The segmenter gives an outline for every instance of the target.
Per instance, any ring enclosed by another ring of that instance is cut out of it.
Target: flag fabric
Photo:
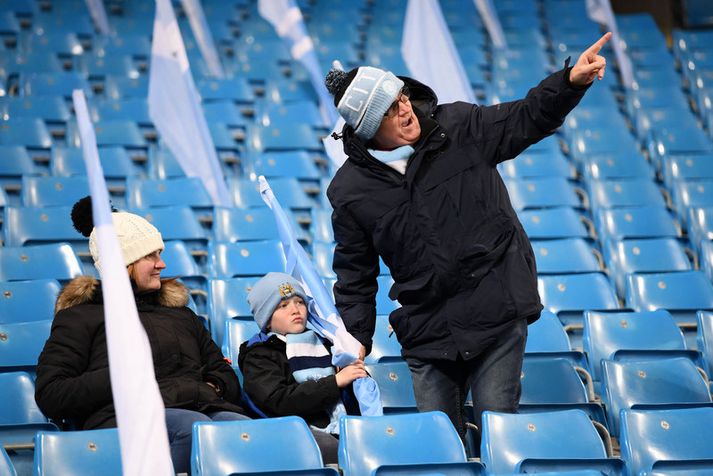
[[[102,269],[101,274],[101,283],[104,300],[105,325],[111,385],[119,435],[123,475],[174,475],[165,420],[165,407],[155,378],[151,347],[144,329],[139,319],[134,297],[112,220],[108,193],[99,159],[94,130],[90,121],[84,94],[81,90],[74,90],[73,97],[92,200],[92,208]]]
[[[451,103],[457,101],[475,102],[475,97],[437,0],[409,0],[406,11],[401,51],[405,62],[412,77],[431,87],[435,92],[440,103]]]
[[[633,73],[633,67],[630,59],[625,50],[624,43],[621,39],[615,17],[609,0],[586,0],[587,13],[590,19],[598,23],[606,25],[607,29],[612,32],[612,43],[624,86],[629,89],[633,89],[637,88]]]
[[[218,52],[208,25],[201,5],[198,0],[181,0],[181,3],[190,23],[193,34],[197,42],[203,58],[209,70],[209,74],[213,77],[221,79],[225,77],[224,71],[221,64]]]
[[[501,25],[493,4],[491,0],[474,0],[477,9],[485,25],[491,39],[491,40],[496,48],[507,49],[507,42]]]
[[[86,0],[86,3],[93,21],[98,31],[103,35],[110,35],[110,29],[106,12],[104,5],[102,0]]]
[[[263,199],[273,212],[286,259],[285,272],[301,282],[307,294],[312,298],[308,304],[309,313],[308,322],[315,331],[332,342],[332,364],[337,367],[343,367],[357,361],[361,345],[346,329],[332,298],[303,248],[297,241],[289,220],[264,177],[260,175],[259,180],[260,193]],[[378,386],[371,377],[357,379],[354,383],[354,390],[363,416],[374,416],[383,414]]]
[[[191,73],[184,45],[170,0],[156,0],[156,14],[153,32],[148,98],[149,114],[162,139],[176,158],[186,174],[191,177],[199,177],[210,195],[214,205],[230,207],[232,203],[210,133],[201,106],[200,100]]]
[[[309,75],[312,84],[319,98],[321,115],[327,124],[334,124],[338,114],[324,83],[324,74],[321,70],[313,42],[306,29],[301,11],[294,0],[258,0],[258,11],[263,18],[273,25],[278,35],[288,45],[292,57],[302,63]]]

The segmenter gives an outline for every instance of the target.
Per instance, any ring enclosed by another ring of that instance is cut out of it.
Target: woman
[[[244,419],[240,405],[241,390],[237,377],[197,316],[187,307],[188,295],[186,288],[175,280],[162,280],[159,275],[166,266],[160,256],[164,247],[161,235],[155,227],[138,215],[113,211],[112,218],[134,293],[137,310],[151,346],[156,379],[166,408],[166,421],[174,468],[178,472],[189,472],[192,426],[197,421]],[[99,280],[86,276],[73,279],[58,296],[51,333],[38,360],[35,398],[41,410],[49,417],[77,429],[93,429],[116,427],[116,417],[112,398],[104,321],[102,291]],[[89,247],[96,269],[101,269],[91,211],[91,198],[87,197],[76,203],[71,213],[75,228],[89,238]]]

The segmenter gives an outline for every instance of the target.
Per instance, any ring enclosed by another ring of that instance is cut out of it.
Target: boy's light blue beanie
[[[282,300],[297,296],[303,299],[304,303],[308,303],[308,299],[306,294],[300,283],[294,278],[286,273],[270,272],[258,281],[253,287],[249,293],[247,299],[251,309],[255,321],[261,330],[265,330],[270,321],[274,311]]]
[[[369,66],[364,66],[347,73],[337,69],[332,69],[326,77],[325,82],[330,93],[335,96],[335,104],[339,113],[344,119],[346,123],[353,127],[357,136],[366,140],[371,139],[376,133],[388,109],[398,97],[400,91],[404,84],[402,80],[396,77],[393,73]]]

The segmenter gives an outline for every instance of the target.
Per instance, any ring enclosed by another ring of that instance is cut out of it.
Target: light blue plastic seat
[[[653,180],[647,179],[632,179],[628,180],[619,180],[593,181],[589,183],[592,205],[595,208],[611,208],[645,206],[652,206],[665,207],[666,205],[663,196]]]
[[[562,154],[551,154],[526,153],[519,155],[517,160],[507,161],[497,165],[502,176],[513,179],[518,178],[562,177],[568,179],[574,179],[576,176],[574,167],[567,160]]]
[[[602,360],[602,399],[606,407],[610,433],[614,436],[618,436],[620,414],[621,410],[632,408],[648,408],[667,405],[678,407],[689,405],[700,406],[709,406],[712,402],[708,385],[696,367],[689,359],[679,357],[641,359],[625,361]]]
[[[398,361],[402,360],[401,353],[401,346],[388,319],[388,316],[382,315],[378,315],[376,318],[375,330],[372,343],[372,348],[370,354],[366,356],[365,361],[368,364],[377,362]]]
[[[34,474],[40,476],[56,476],[72,474],[100,474],[110,476],[121,476],[122,468],[118,432],[116,428],[84,431],[49,432],[39,431],[35,439]]]
[[[604,442],[587,414],[580,410],[574,409],[561,411],[521,414],[509,414],[487,411],[483,413],[481,448],[481,461],[492,475],[509,475],[513,473],[576,470],[599,470],[609,474],[623,474],[623,463],[620,459],[610,458],[607,449],[611,450],[611,441]]]
[[[467,462],[465,451],[462,443],[448,417],[441,412],[426,412],[369,417],[346,416],[340,420],[339,466],[345,476],[397,474],[414,474],[469,475],[483,474],[482,464]]]
[[[687,476],[702,476],[713,473],[713,450],[708,443],[713,436],[713,408],[681,408],[659,410],[651,409],[643,410],[631,409],[622,411],[621,432],[621,456],[627,463],[631,475],[641,475],[648,474],[654,476],[674,475]]]
[[[33,376],[26,372],[2,371],[0,375],[0,397],[4,403],[0,408],[0,448],[5,447],[9,449],[21,449],[33,444],[35,433],[42,430],[49,431],[58,431],[57,426],[48,421],[35,402],[35,386]]]
[[[268,208],[232,208],[216,207],[214,211],[213,230],[215,239],[218,241],[234,242],[239,241],[272,240],[280,238],[279,237],[273,212]]]
[[[201,180],[195,177],[187,177],[162,180],[156,179],[128,180],[126,192],[128,206],[135,208],[141,208],[175,206],[186,206],[196,208],[208,208],[212,206],[212,202]]]
[[[392,360],[388,361],[367,363],[366,369],[379,386],[380,395],[385,414],[410,413],[416,413],[417,411],[411,373],[406,362],[399,360]]]
[[[504,181],[507,187],[513,207],[517,210],[522,210],[536,208],[569,207],[578,208],[587,208],[587,198],[580,192],[563,177],[543,177],[545,178],[522,179],[516,180],[508,179]]]
[[[198,422],[194,424],[191,455],[191,474],[198,476],[215,476],[229,474],[263,474],[267,475],[290,474],[310,476],[323,475],[338,475],[334,468],[324,468],[319,449],[308,426],[301,417],[289,416],[288,417],[220,422]]]
[[[254,285],[260,278],[258,277],[248,277],[246,278],[214,279],[209,279],[208,292],[208,313],[214,340],[218,343],[223,343],[224,339],[223,334],[227,323],[235,318],[243,320],[248,320],[252,319],[252,313],[249,305],[247,301],[247,296]],[[233,353],[237,353],[237,348],[232,350]],[[237,359],[233,361],[237,364]]]
[[[299,150],[322,151],[323,146],[316,133],[312,128],[305,124],[293,124],[288,126],[282,125],[269,126],[255,125],[249,128],[246,142],[250,152],[280,151],[291,150]]]
[[[51,147],[53,143],[52,138],[46,125],[41,119],[28,117],[17,117],[10,120],[4,120],[0,122],[0,145],[18,145],[28,147],[43,149],[47,149]]]
[[[25,281],[6,281],[0,282],[0,294],[4,297],[0,302],[0,323],[15,323],[33,321],[53,320],[54,314],[54,306],[61,287],[57,280],[49,279],[38,279]]]
[[[0,281],[14,281],[38,279],[56,279],[62,281],[68,281],[83,274],[81,264],[75,253],[68,243],[55,243],[53,244],[18,247],[0,247]]]
[[[71,116],[68,108],[63,97],[59,96],[25,97],[15,97],[7,96],[0,99],[0,110],[3,116],[12,119],[20,117],[32,118],[36,118],[51,122],[57,122],[62,123],[67,121]]]
[[[213,277],[223,278],[257,276],[262,276],[272,271],[285,270],[285,259],[282,244],[274,239],[257,241],[233,243],[219,243],[213,242],[209,243],[209,265]]]
[[[679,225],[665,208],[656,206],[641,206],[639,207],[625,207],[598,211],[595,215],[595,221],[599,232],[602,238],[620,239],[635,238],[646,238],[669,237],[677,238],[681,236],[681,230]]]
[[[63,177],[40,177],[24,176],[22,180],[22,204],[27,207],[47,207],[72,206],[80,199],[90,194],[87,176]]]
[[[555,208],[536,210],[522,210],[518,212],[518,216],[529,238],[533,240],[538,239],[573,238],[591,238],[594,231],[593,225],[590,226],[591,233],[588,229],[583,217],[570,207]]]
[[[37,364],[38,357],[50,333],[52,320],[9,323],[0,324],[0,346],[0,368],[2,372],[13,371],[28,371],[33,372]]]
[[[323,175],[317,167],[314,156],[306,151],[292,151],[288,152],[268,152],[252,156],[245,169],[247,174],[254,174],[258,176],[262,175],[268,178],[275,177],[290,177],[299,179],[316,180],[320,179]]]
[[[713,375],[713,313],[708,311],[699,311],[697,314],[697,345],[698,349],[701,353],[704,369],[709,375]]]
[[[538,274],[565,274],[598,272],[602,270],[601,258],[585,240],[580,238],[569,238],[565,239],[545,240],[533,240],[531,244],[535,255]]]

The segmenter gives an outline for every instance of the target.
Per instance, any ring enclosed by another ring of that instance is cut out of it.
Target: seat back
[[[89,194],[89,188],[88,181],[86,176],[67,177],[33,177],[23,176],[22,183],[22,205],[29,207],[41,207],[72,206],[80,199]]]
[[[589,459],[607,457],[604,444],[588,416],[582,410],[564,410],[564,411],[521,414],[507,414],[488,411],[483,413],[481,448],[481,460],[493,475],[517,473],[520,462],[529,458],[556,459],[570,459],[574,458]]]
[[[555,208],[536,210],[523,210],[518,212],[518,216],[527,234],[532,240],[539,239],[568,238],[590,238],[589,233],[579,214],[570,207]]]
[[[615,239],[640,238],[671,237],[677,238],[682,235],[680,229],[669,212],[664,207],[648,206],[628,207],[600,210],[595,214],[597,229],[604,237]]]
[[[20,246],[61,241],[75,243],[80,248],[88,249],[88,240],[74,228],[71,217],[71,206],[58,206],[41,208],[29,207],[6,207],[5,212],[6,225],[4,228],[7,246]]]
[[[384,465],[401,465],[435,463],[461,463],[467,461],[462,442],[447,416],[441,412],[425,412],[382,416],[378,417],[364,417],[346,416],[340,420],[339,466],[343,471],[344,476],[354,476],[370,474],[377,468]]]
[[[240,347],[242,343],[248,340],[260,330],[257,325],[253,320],[233,319],[226,319],[225,324],[224,336],[222,343],[222,349],[223,355],[232,361],[237,366]]]
[[[646,178],[639,178],[637,179],[592,181],[589,185],[593,208],[609,208],[643,206],[652,206],[665,207],[666,205],[661,192],[653,180]]]
[[[706,311],[699,311],[697,314],[697,347],[703,358],[704,363],[708,366],[706,370],[709,375],[713,375],[713,313]]]
[[[387,316],[383,315],[379,315],[376,319],[375,330],[372,343],[372,348],[370,354],[365,359],[365,363],[373,363],[378,362],[383,359],[388,360],[401,360],[401,346],[396,336]]]
[[[0,368],[4,371],[34,369],[37,364],[38,357],[42,350],[46,341],[49,338],[52,321],[37,321],[33,322],[28,322],[0,324]]]
[[[17,247],[0,247],[0,281],[8,281],[42,279],[70,280],[82,274],[82,268],[79,260],[69,244],[65,243]]]
[[[185,178],[174,178],[162,180],[156,179],[128,180],[126,193],[128,205],[133,208],[142,208],[171,206],[212,207],[212,201],[202,182],[197,177],[187,177]]]
[[[585,273],[600,272],[601,268],[590,245],[589,246],[583,238],[567,238],[569,239],[549,240],[541,240],[533,241],[532,245],[536,260],[538,274],[558,274]]]
[[[35,401],[34,395],[35,391],[35,385],[32,376],[25,372],[2,372],[0,375],[0,400],[4,402],[12,402],[12,404],[6,404],[0,405],[0,425],[14,425],[28,423],[47,423],[47,419],[38,407]]]
[[[279,238],[274,216],[272,212],[269,208],[252,208],[248,209],[238,208],[230,208],[216,207],[214,214],[214,219],[213,230],[216,241],[234,242],[239,241],[272,240]]]
[[[218,343],[223,343],[223,334],[225,327],[225,323],[236,317],[248,319],[252,319],[252,313],[247,300],[247,296],[254,285],[261,278],[255,277],[250,278],[210,279],[208,287],[208,313],[214,340]]]
[[[638,311],[645,311],[659,309],[666,309],[670,311],[683,310],[698,310],[713,309],[713,286],[701,271],[688,271],[686,272],[660,273],[633,275],[628,276],[627,280],[626,297],[627,306]]]
[[[414,394],[411,374],[407,364],[401,361],[395,361],[391,362],[380,362],[367,365],[367,370],[372,378],[378,383],[382,405],[385,413],[397,413],[416,412],[416,402]]]
[[[610,310],[617,309],[619,305],[614,289],[604,275],[599,273],[585,273],[587,274],[542,276],[538,277],[538,290],[546,309],[556,313],[563,311],[594,310]]]
[[[192,464],[192,474],[196,476],[209,476],[236,473],[254,473],[270,471],[277,473],[281,471],[322,468],[323,464],[319,449],[308,427],[302,418],[294,416],[289,417],[221,422],[199,422],[194,424],[191,458]]]
[[[635,312],[605,313],[593,311],[584,311],[583,349],[588,356],[590,372],[594,380],[599,381],[601,377],[601,361],[616,359],[616,351],[662,351],[665,356],[665,351],[675,350],[680,351],[686,350],[685,338],[670,314],[664,310],[659,310],[648,312]]]
[[[33,321],[52,320],[54,316],[54,305],[61,288],[58,281],[50,279],[38,279],[40,280],[22,281],[0,282],[0,323],[12,323]]]
[[[231,243],[220,243],[210,242],[209,247],[209,259],[212,275],[219,278],[223,278],[255,276],[261,276],[273,271],[283,271],[285,267],[285,259],[281,243],[276,240],[264,240],[262,241]]]
[[[16,476],[17,474],[13,464],[4,448],[0,447],[0,476]]]
[[[620,440],[622,457],[627,463],[631,474],[652,474],[651,470],[655,463],[661,461],[678,461],[708,459],[707,470],[696,473],[679,473],[683,474],[709,474],[713,466],[713,451],[710,443],[713,439],[713,408],[678,408],[674,409],[646,410],[628,409],[622,411],[621,420],[621,435]]]
[[[35,449],[34,458],[35,474],[43,476],[62,476],[70,474],[96,474],[121,476],[122,472],[121,456],[117,428],[85,431],[52,432],[38,431],[35,441]]]
[[[587,403],[588,399],[587,391],[581,378],[571,361],[561,358],[550,358],[546,359],[526,357],[523,362],[521,377],[522,392],[520,402],[522,404]]]
[[[569,352],[571,348],[569,339],[561,323],[555,314],[547,310],[543,310],[538,320],[528,326],[528,334],[525,351],[526,354],[532,353]]]
[[[672,358],[653,358],[628,361],[618,361],[606,360],[602,361],[602,397],[606,406],[610,432],[614,436],[618,435],[620,411],[640,404],[647,405],[674,404],[697,404],[712,402],[707,383],[691,360],[679,357]]]

